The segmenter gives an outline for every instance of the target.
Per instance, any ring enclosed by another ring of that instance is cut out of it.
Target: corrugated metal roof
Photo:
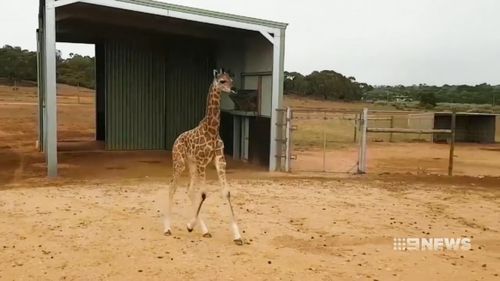
[[[140,5],[174,11],[216,18],[222,19],[231,20],[244,23],[255,24],[269,27],[274,28],[278,28],[285,29],[288,24],[280,22],[266,20],[243,16],[236,15],[227,13],[218,12],[202,9],[173,4],[168,3],[149,0],[115,0],[115,1]]]

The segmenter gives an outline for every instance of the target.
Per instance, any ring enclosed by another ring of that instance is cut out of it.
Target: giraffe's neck
[[[211,87],[208,95],[207,104],[206,114],[202,122],[205,127],[206,127],[208,132],[216,137],[219,133],[220,121],[220,101],[221,95],[220,91],[218,91]]]

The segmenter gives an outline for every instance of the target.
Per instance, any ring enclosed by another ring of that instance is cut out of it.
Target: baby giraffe
[[[222,71],[220,73],[214,70],[214,78],[209,90],[207,104],[206,115],[200,122],[198,126],[179,135],[174,143],[172,151],[173,165],[173,178],[170,185],[167,212],[164,218],[164,234],[168,236],[172,234],[170,221],[173,201],[173,197],[176,191],[177,186],[177,182],[181,174],[187,166],[189,170],[190,180],[188,188],[188,195],[193,205],[194,215],[187,225],[187,229],[190,233],[198,222],[199,223],[204,237],[211,237],[207,227],[203,220],[199,216],[202,205],[207,196],[205,188],[206,168],[209,163],[213,162],[216,168],[222,189],[223,200],[227,201],[227,205],[231,220],[231,228],[233,233],[234,241],[237,245],[242,245],[243,243],[238,226],[235,219],[234,212],[232,207],[229,188],[227,184],[225,171],[226,165],[224,154],[224,145],[222,140],[219,135],[220,115],[221,93],[232,93],[233,81],[229,74]],[[199,186],[201,190],[197,191],[195,185]]]

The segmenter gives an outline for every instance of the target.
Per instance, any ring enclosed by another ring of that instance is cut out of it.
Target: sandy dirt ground
[[[221,198],[213,168],[208,173],[208,199],[201,212],[214,238],[202,238],[198,229],[189,234],[184,227],[193,212],[186,194],[187,177],[183,179],[175,200],[172,237],[163,236],[161,219],[170,176],[169,155],[165,152],[104,152],[100,144],[92,142],[94,121],[91,95],[63,87],[59,106],[60,164],[61,177],[55,180],[46,180],[42,155],[33,147],[36,136],[36,96],[33,88],[20,88],[23,94],[14,96],[0,86],[0,242],[0,280],[438,280],[500,280],[500,178],[495,174],[499,165],[498,151],[491,147],[458,147],[457,152],[457,176],[451,178],[432,173],[432,167],[441,172],[446,158],[446,149],[421,146],[422,153],[408,153],[409,144],[391,144],[390,149],[384,149],[386,144],[373,144],[369,168],[375,172],[362,176],[332,173],[267,173],[264,169],[236,162],[228,162],[228,175],[236,212],[245,242],[242,247],[232,244],[227,209]],[[438,238],[471,238],[471,250],[399,251],[393,249],[393,239],[407,237]],[[315,151],[308,164],[322,163],[321,153]],[[346,147],[345,165],[349,168],[352,157]],[[342,159],[336,150],[328,158]],[[409,167],[421,167],[426,171],[419,173]],[[74,94],[83,95],[79,104]],[[468,174],[486,176],[472,177]]]
[[[500,192],[494,187],[425,184],[376,180],[347,180],[288,179],[232,180],[233,200],[246,243],[243,247],[232,244],[225,207],[213,181],[210,187],[209,199],[203,210],[203,215],[214,237],[210,239],[202,238],[199,232],[188,233],[184,228],[192,213],[184,188],[177,195],[174,210],[174,237],[162,236],[161,204],[166,194],[165,181],[150,180],[111,182],[95,181],[12,188],[1,192],[0,211],[1,228],[0,279],[5,280],[426,280],[498,280],[500,260],[500,196]],[[464,237],[472,237],[472,251],[394,251],[393,237]]]

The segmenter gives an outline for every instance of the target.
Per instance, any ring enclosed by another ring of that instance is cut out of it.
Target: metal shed
[[[170,149],[178,134],[195,126],[204,115],[208,88],[211,78],[212,69],[222,67],[235,74],[235,87],[259,91],[258,108],[255,112],[243,112],[235,110],[233,102],[227,96],[223,99],[222,108],[226,122],[222,124],[228,152],[236,158],[249,159],[252,154],[261,155],[258,162],[268,164],[271,171],[277,169],[280,161],[276,111],[282,105],[283,87],[285,31],[287,24],[147,0],[40,0],[38,37],[39,123],[39,143],[46,157],[48,176],[57,176],[57,161],[56,42],[83,43],[96,44],[96,139],[104,142],[107,150],[145,150]],[[263,150],[266,160],[262,161]],[[261,145],[263,139],[268,140]]]
[[[496,114],[480,113],[456,113],[456,121],[455,142],[462,142],[485,143],[495,143],[496,125]],[[449,129],[451,126],[452,113],[448,112],[436,112],[434,115],[434,129]],[[434,137],[434,142],[445,142],[450,137],[446,135],[436,134]]]

